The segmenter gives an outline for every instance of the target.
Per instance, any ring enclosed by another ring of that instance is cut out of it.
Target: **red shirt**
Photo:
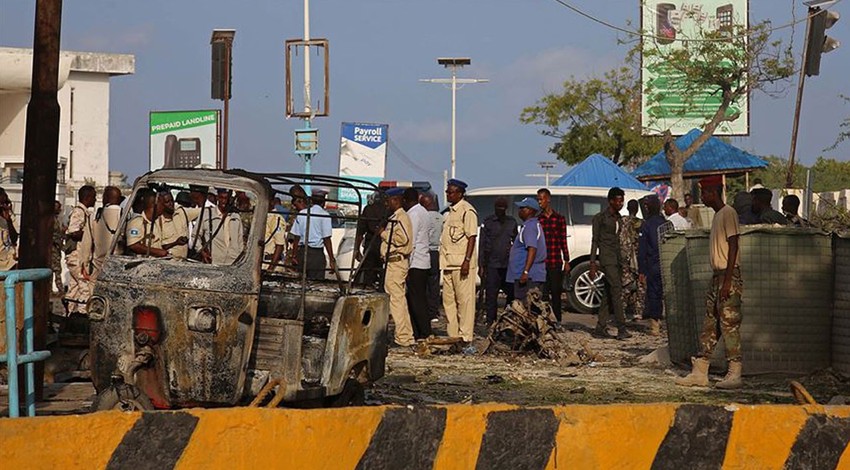
[[[547,269],[563,269],[564,260],[569,261],[569,255],[566,236],[566,221],[565,217],[554,211],[548,217],[541,211],[537,216],[544,233],[547,251],[546,265]]]

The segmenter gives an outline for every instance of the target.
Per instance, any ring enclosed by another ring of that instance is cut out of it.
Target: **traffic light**
[[[840,44],[838,40],[825,35],[825,31],[830,28],[839,20],[840,16],[838,12],[822,9],[818,7],[809,7],[809,34],[807,40],[806,58],[804,68],[806,76],[815,76],[819,75],[820,64],[821,60],[821,54],[829,52],[838,48]]]

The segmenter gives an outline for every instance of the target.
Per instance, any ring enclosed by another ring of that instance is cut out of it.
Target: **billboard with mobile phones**
[[[219,156],[220,112],[215,110],[188,111],[150,111],[149,126],[149,148],[150,170],[165,168],[217,168],[219,164]]]
[[[343,122],[341,126],[341,134],[339,176],[354,178],[376,184],[385,178],[388,131],[388,125],[384,124],[358,123]],[[339,197],[341,201],[357,202],[357,195],[353,190],[341,188]],[[365,199],[369,194],[361,194],[361,198]]]
[[[663,56],[686,45],[689,40],[701,40],[708,31],[733,31],[735,26],[748,26],[749,0],[641,0],[642,10],[643,51],[658,49]],[[681,73],[665,64],[661,57],[642,54],[641,72],[642,88],[642,105],[641,109],[642,131],[644,135],[658,135],[669,129],[673,135],[683,135],[695,128],[701,128],[714,115],[721,103],[721,98],[711,89],[685,100],[681,86]],[[740,113],[740,117],[734,121],[721,123],[714,135],[749,135],[749,95],[744,95],[730,106],[729,113]],[[646,91],[651,88],[652,98]]]

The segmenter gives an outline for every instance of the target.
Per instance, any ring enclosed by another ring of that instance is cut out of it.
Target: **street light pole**
[[[309,0],[304,0],[304,39],[305,43],[304,56],[304,112],[307,116],[305,118],[305,129],[311,129],[311,123],[313,115],[311,99],[311,67],[309,47],[310,31]],[[311,174],[311,160],[314,154],[304,154],[305,166],[304,168],[305,174]],[[308,187],[306,191],[311,191]]]
[[[429,83],[446,84],[451,86],[452,96],[452,113],[451,136],[451,178],[456,178],[456,96],[458,85],[462,86],[466,84],[483,83],[489,82],[489,79],[457,79],[457,69],[466,65],[471,65],[471,58],[455,57],[449,58],[437,58],[438,64],[451,69],[452,75],[450,79],[432,78],[434,79],[420,79],[419,82]]]
[[[451,66],[452,74],[452,117],[451,140],[451,176],[453,180],[456,176],[456,103],[457,81],[457,66]]]

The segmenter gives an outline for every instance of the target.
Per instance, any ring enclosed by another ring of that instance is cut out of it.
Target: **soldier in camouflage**
[[[65,232],[67,228],[62,219],[62,204],[58,201],[54,201],[54,224],[51,253],[51,266],[53,273],[55,286],[59,295],[63,295],[65,291],[62,278],[62,253],[65,242]]]
[[[709,385],[708,374],[709,362],[720,335],[724,337],[728,367],[726,377],[714,386],[721,389],[734,389],[742,387],[742,361],[740,333],[743,284],[740,266],[739,237],[740,232],[737,213],[731,207],[724,204],[721,198],[723,183],[719,177],[706,177],[700,181],[703,203],[715,210],[710,233],[710,262],[714,273],[706,297],[706,311],[700,336],[700,351],[697,357],[692,358],[693,369],[690,374],[675,380],[678,385],[691,386],[705,386]]]
[[[640,229],[643,221],[637,215],[639,206],[637,200],[632,199],[628,201],[627,207],[629,215],[622,217],[619,229],[620,246],[622,263],[621,268],[622,289],[621,300],[625,314],[631,313],[634,319],[642,318],[646,293],[645,284],[639,281],[638,260],[637,252]]]

